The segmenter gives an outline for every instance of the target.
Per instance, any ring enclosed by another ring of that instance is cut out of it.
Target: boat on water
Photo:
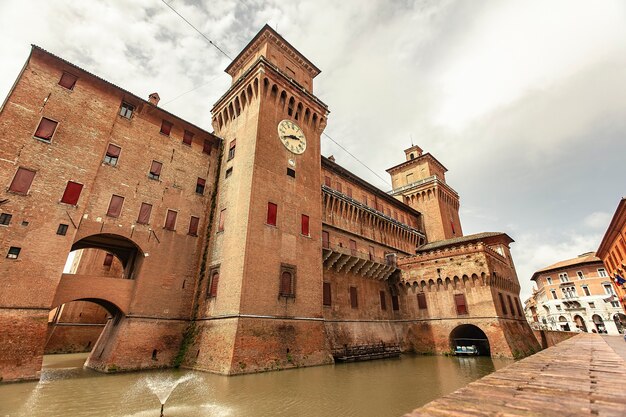
[[[455,355],[460,356],[478,356],[480,353],[478,347],[474,345],[467,346],[463,346],[457,345],[455,349]]]

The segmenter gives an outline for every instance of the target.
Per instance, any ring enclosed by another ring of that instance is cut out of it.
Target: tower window
[[[8,226],[9,225],[12,218],[12,215],[7,213],[4,213],[0,214],[0,225]]]
[[[323,305],[326,306],[331,306],[332,304],[331,289],[331,284],[328,282],[324,282],[323,285]]]
[[[327,249],[330,248],[329,232],[325,231],[322,231],[322,247]]]
[[[276,226],[277,218],[277,205],[274,203],[268,202],[267,211],[267,219],[266,223],[269,225]]]
[[[59,235],[64,236],[67,234],[68,226],[67,224],[59,224],[56,234]]]
[[[236,144],[236,140],[233,140],[230,142],[228,156],[227,160],[230,160],[234,158],[235,154]]]
[[[307,215],[302,214],[301,217],[301,234],[305,236],[310,236],[309,220],[309,216]]]
[[[58,122],[52,120],[44,117],[43,116],[40,122],[34,135],[37,138],[47,142],[50,142],[53,136],[57,126]]]
[[[77,77],[69,73],[64,72],[58,84],[67,89],[72,90],[73,90],[74,87],[77,80]]]
[[[281,266],[280,287],[279,292],[279,296],[286,297],[295,297],[295,268],[290,266]]]
[[[426,296],[424,292],[421,292],[417,294],[418,309],[423,310],[427,309],[427,303]]]
[[[410,155],[410,159],[413,160],[415,156],[414,155],[412,152]]]
[[[137,221],[138,224],[148,224],[150,219],[151,213],[152,205],[147,203],[142,203],[140,209]]]
[[[108,164],[112,166],[116,166],[121,152],[121,148],[118,146],[111,144],[109,144],[104,159],[104,163]]]
[[[232,174],[233,170],[233,168],[231,167],[227,169],[225,173],[225,178],[229,178]]]
[[[107,212],[107,216],[113,217],[116,218],[120,216],[124,200],[124,197],[123,197],[116,195],[112,195],[109,206]]]
[[[171,122],[164,120],[162,120],[162,124],[161,126],[160,133],[161,133],[168,136],[170,135],[173,125]]]
[[[134,106],[128,103],[124,102],[122,102],[120,109],[120,116],[129,119],[131,118],[134,110]]]
[[[337,191],[342,192],[342,184],[339,182],[337,182],[336,189],[337,187]]]
[[[197,236],[198,229],[199,223],[199,218],[194,216],[191,216],[190,221],[188,234],[192,236]]]
[[[16,259],[18,258],[21,251],[21,248],[19,247],[12,247],[14,246],[10,247],[8,252],[6,258],[11,259]]]
[[[351,187],[347,187],[347,196],[351,198],[352,198],[352,189]]]
[[[324,184],[328,187],[332,186],[331,185],[331,181],[330,177],[326,176],[325,176],[324,180]]]
[[[358,308],[358,299],[357,288],[352,286],[351,286],[349,290],[351,308],[354,309]]]
[[[193,133],[188,131],[189,130],[184,130],[183,139],[183,144],[191,146],[194,134]]]
[[[105,256],[103,263],[103,266],[106,266],[111,267],[113,261],[114,255],[110,253],[107,253]]]
[[[508,313],[506,305],[504,301],[504,298],[502,293],[498,293],[498,295],[502,311],[504,315],[507,315]]]
[[[60,202],[76,206],[82,191],[83,185],[72,181],[68,181],[63,195]]]
[[[219,280],[219,270],[212,270],[210,284],[208,287],[208,297],[216,297],[217,295],[218,286]]]
[[[9,191],[20,194],[27,195],[31,185],[33,182],[33,178],[35,178],[35,172],[29,169],[23,168],[18,168],[9,187]]]
[[[211,153],[212,144],[210,140],[206,139],[205,139],[203,143],[203,153],[210,155]]]
[[[167,210],[165,225],[164,228],[167,230],[174,231],[175,229],[177,214],[177,212],[173,210]]]
[[[218,228],[218,232],[223,232],[225,228],[226,209],[222,209],[220,212],[219,219]]]
[[[197,180],[196,188],[195,192],[198,194],[204,194],[206,180],[198,177]]]
[[[161,163],[157,161],[152,161],[150,169],[148,176],[148,178],[155,180],[159,180],[162,167],[162,163]]]
[[[287,176],[289,176],[293,178],[297,177],[296,176],[296,173],[294,169],[290,168],[287,168]]]
[[[291,116],[292,116],[294,111],[294,107],[295,101],[293,97],[291,98],[290,99],[288,105],[288,115]]]
[[[468,314],[466,301],[465,296],[464,294],[456,294],[455,293],[454,298],[456,309],[458,315],[464,315]]]
[[[399,299],[398,295],[392,295],[392,307],[393,311],[399,311]]]
[[[379,294],[381,310],[385,311],[386,309],[386,295],[385,291],[380,291]]]

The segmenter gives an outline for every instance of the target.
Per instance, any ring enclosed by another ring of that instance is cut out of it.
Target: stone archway
[[[614,322],[618,331],[618,333],[623,334],[626,332],[626,315],[622,313],[615,313],[613,317]]]
[[[477,347],[481,356],[490,356],[491,352],[490,344],[487,335],[478,327],[471,324],[464,324],[458,326],[451,331],[449,338],[450,348],[454,351],[457,346],[471,346],[473,345]]]
[[[574,321],[578,329],[583,332],[588,332],[587,327],[583,318],[579,315],[575,315],[574,317]]]
[[[603,319],[597,314],[592,315],[592,320],[595,326],[595,332],[600,333],[606,333],[606,330],[605,325]]]

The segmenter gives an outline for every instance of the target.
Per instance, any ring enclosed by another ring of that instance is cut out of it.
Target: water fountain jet
[[[171,394],[179,384],[180,384],[196,377],[192,374],[187,374],[177,378],[171,377],[149,377],[144,380],[146,385],[155,396],[159,399],[161,406],[160,413],[160,417],[164,417],[164,407]]]

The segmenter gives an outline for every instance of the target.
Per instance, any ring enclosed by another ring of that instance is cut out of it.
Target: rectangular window
[[[329,232],[326,231],[322,231],[322,247],[325,248],[329,249],[330,247],[330,245]]]
[[[235,154],[236,144],[236,140],[232,140],[230,143],[229,147],[228,156],[227,160],[230,160],[234,158]]]
[[[162,124],[161,126],[160,133],[161,133],[168,136],[170,135],[173,125],[171,122],[164,120],[162,120]]]
[[[604,268],[601,268],[597,269],[597,270],[599,277],[606,277],[608,276],[605,269]]]
[[[498,295],[503,315],[507,315],[508,313],[507,308],[505,303],[504,298],[502,293],[498,293]]]
[[[355,240],[350,239],[349,242],[349,247],[353,256],[356,256],[357,252],[357,245]]]
[[[358,308],[358,301],[357,288],[351,286],[349,290],[350,296],[350,298],[351,308],[354,309]]]
[[[112,195],[109,206],[107,212],[107,216],[113,217],[116,218],[120,216],[124,200],[124,197],[123,197],[116,195]]]
[[[68,181],[63,195],[60,202],[76,206],[82,191],[83,185],[72,181]]]
[[[0,215],[0,225],[5,225],[5,226],[9,225],[12,218],[12,215],[7,213],[3,213],[1,214]]]
[[[183,144],[191,146],[193,139],[194,134],[193,133],[188,131],[189,130],[184,130],[183,139]]]
[[[199,218],[194,216],[191,216],[190,221],[188,234],[192,236],[197,236],[198,229],[199,223]]]
[[[330,187],[331,185],[331,181],[330,177],[326,176],[325,175],[324,182],[325,186]]]
[[[558,299],[557,293],[556,290],[550,290],[550,291],[552,295],[553,299]]]
[[[225,178],[229,178],[232,174],[233,170],[233,168],[231,167],[227,169],[225,173]]]
[[[151,164],[150,170],[148,176],[148,178],[155,180],[159,179],[162,167],[162,163],[153,160]]]
[[[35,171],[20,167],[17,171],[9,187],[9,191],[13,191],[12,192],[26,195],[28,192],[33,180],[35,175]]]
[[[337,191],[342,192],[342,184],[338,182],[337,183]]]
[[[385,291],[380,291],[379,294],[381,310],[385,311],[386,309],[386,295]]]
[[[220,212],[219,219],[218,228],[218,232],[223,232],[224,230],[226,214],[226,209],[222,209]]]
[[[8,252],[6,258],[11,259],[17,259],[19,256],[21,249],[20,247],[12,247],[14,246],[10,247]]]
[[[195,193],[203,195],[205,190],[205,183],[206,183],[205,179],[197,177],[197,181]]]
[[[417,294],[418,309],[423,310],[427,309],[427,302],[425,293],[421,292]]]
[[[140,209],[137,221],[138,224],[148,224],[150,220],[152,205],[147,203],[142,203]]]
[[[392,295],[392,307],[393,311],[399,311],[399,299],[398,295]]]
[[[283,266],[281,269],[279,295],[286,297],[295,297],[295,270],[291,267],[287,267]]]
[[[208,294],[209,297],[216,297],[217,295],[218,286],[219,282],[219,270],[214,270],[211,272],[211,276]]]
[[[589,302],[589,307],[593,309],[595,308],[595,303],[593,302]]]
[[[77,77],[69,73],[64,72],[60,79],[58,84],[67,89],[72,90],[73,90],[74,87],[77,80]]]
[[[323,285],[323,305],[326,306],[331,306],[332,302],[331,293],[331,284],[328,282],[324,282]]]
[[[352,198],[352,191],[351,187],[347,187],[347,196],[351,198]]]
[[[309,216],[307,215],[302,214],[301,217],[301,234],[305,236],[310,236],[309,221]]]
[[[516,296],[515,300],[515,304],[517,312],[519,317],[523,317],[521,306],[519,299]]]
[[[368,196],[366,195],[365,194],[363,198],[364,198],[363,202],[364,200],[364,205],[368,206]]]
[[[111,144],[109,144],[104,158],[104,163],[108,164],[112,166],[116,166],[121,152],[121,147]]]
[[[203,153],[210,155],[211,153],[212,143],[210,140],[206,139],[204,139],[203,144]]]
[[[510,295],[507,295],[507,297],[511,313],[511,315],[515,316],[515,313],[512,299]]]
[[[268,202],[267,209],[267,218],[266,222],[269,226],[270,225],[276,226],[277,218],[277,205],[274,203]]]
[[[582,271],[577,271],[577,275],[579,279],[585,279],[585,277]]]
[[[287,168],[287,176],[289,176],[293,178],[297,177],[296,176],[296,173],[294,169],[290,168]]]
[[[464,315],[468,314],[466,301],[465,299],[465,295],[463,294],[455,294],[454,297],[455,304],[456,306],[456,310],[458,315]]]
[[[614,292],[611,284],[603,284],[603,288],[604,288],[606,294],[608,295],[612,295],[616,294]]]
[[[552,281],[551,277],[546,277],[546,280],[548,285],[552,285]]]
[[[585,295],[586,296],[590,296],[590,292],[588,286],[583,286],[582,288]]]
[[[56,129],[58,122],[43,117],[40,122],[34,135],[35,137],[45,141],[50,142]]]
[[[167,211],[164,229],[174,231],[175,229],[177,214],[177,212],[173,210],[167,210]]]
[[[103,263],[103,266],[109,266],[109,268],[112,264],[114,256],[113,254],[107,253],[105,256]]]
[[[131,118],[134,111],[134,106],[128,103],[122,102],[120,109],[120,116],[129,119]]]
[[[59,235],[64,236],[67,234],[68,226],[67,224],[59,224],[58,227],[56,234]]]

